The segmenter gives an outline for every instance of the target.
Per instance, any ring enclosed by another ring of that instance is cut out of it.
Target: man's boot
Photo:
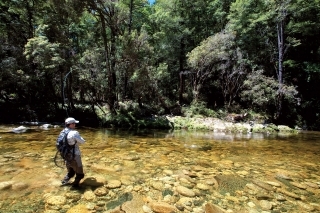
[[[79,188],[79,186],[80,180],[85,176],[82,174],[76,174],[76,176],[74,182],[72,183],[72,187],[75,188]]]

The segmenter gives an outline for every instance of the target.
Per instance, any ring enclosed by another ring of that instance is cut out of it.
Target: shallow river
[[[106,129],[78,128],[80,133],[86,141],[81,147],[85,176],[80,190],[73,191],[68,187],[60,187],[60,181],[65,174],[65,170],[54,165],[53,158],[55,151],[55,140],[62,127],[45,129],[33,127],[24,132],[18,133],[10,132],[15,126],[0,126],[0,212],[45,212],[49,213],[68,212],[173,212],[296,212],[320,212],[320,166],[319,162],[320,150],[320,132],[306,132],[293,135],[279,134],[270,135],[256,134],[229,134],[213,132],[163,131],[146,130],[142,131],[119,131]],[[94,178],[98,184],[91,183]]]

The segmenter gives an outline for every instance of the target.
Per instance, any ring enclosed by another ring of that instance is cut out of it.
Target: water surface
[[[133,185],[146,186],[150,181],[163,175],[163,171],[173,171],[186,170],[198,166],[206,169],[204,176],[207,172],[211,177],[230,173],[237,174],[246,179],[256,179],[270,181],[277,181],[276,174],[280,172],[296,178],[295,181],[300,182],[310,181],[320,185],[320,167],[319,163],[320,143],[320,132],[305,132],[293,135],[281,134],[268,135],[262,134],[230,134],[215,132],[165,131],[147,130],[129,131],[87,128],[78,128],[80,133],[87,142],[81,147],[85,172],[86,176],[101,175],[107,180],[116,179],[127,180]],[[57,195],[65,193],[66,189],[60,187],[60,181],[65,174],[65,170],[55,166],[53,159],[55,152],[55,140],[62,128],[56,128],[42,129],[38,127],[28,127],[29,129],[21,133],[14,133],[10,131],[17,126],[0,126],[0,207],[3,212],[45,212],[45,194],[49,193]],[[310,198],[306,197],[307,203],[319,202],[318,195],[316,191]],[[203,200],[210,199],[204,195]]]

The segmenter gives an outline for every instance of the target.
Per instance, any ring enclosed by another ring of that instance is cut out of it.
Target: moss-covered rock
[[[279,125],[278,128],[280,132],[288,132],[293,133],[298,132],[296,130],[284,125]]]
[[[255,124],[254,126],[253,124],[252,131],[254,133],[261,133],[265,132],[265,126],[261,124]]]

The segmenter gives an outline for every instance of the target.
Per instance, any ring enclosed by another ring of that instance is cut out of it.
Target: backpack
[[[57,149],[60,153],[61,157],[65,160],[72,160],[74,157],[74,149],[75,145],[69,145],[67,140],[67,136],[70,131],[71,130],[64,131],[66,130],[62,130],[59,135],[56,142],[56,147]]]

